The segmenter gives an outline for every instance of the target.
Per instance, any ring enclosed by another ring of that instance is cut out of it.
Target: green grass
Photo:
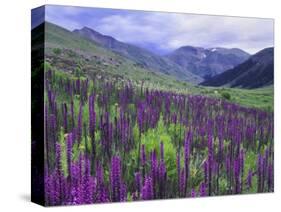
[[[200,92],[209,96],[215,96],[213,97],[223,98],[222,94],[227,93],[231,96],[230,97],[229,101],[243,105],[243,106],[257,108],[268,111],[273,111],[274,99],[274,90],[272,85],[268,87],[256,89],[248,89],[228,88],[224,88],[204,87],[200,87],[198,92]]]

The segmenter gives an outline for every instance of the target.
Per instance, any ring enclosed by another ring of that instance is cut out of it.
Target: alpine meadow
[[[183,14],[47,5],[32,10],[32,93],[41,99],[32,98],[32,114],[35,118],[32,127],[32,189],[34,201],[49,206],[152,200],[160,199],[183,198],[274,192],[274,67],[273,20],[267,19]],[[42,200],[35,200],[42,194]]]

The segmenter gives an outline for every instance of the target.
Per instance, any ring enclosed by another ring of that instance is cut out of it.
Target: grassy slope
[[[54,67],[64,71],[74,71],[78,66],[78,64],[82,64],[82,68],[86,74],[91,76],[92,74],[101,75],[105,77],[112,77],[123,78],[141,82],[142,81],[151,82],[160,86],[183,88],[190,85],[189,83],[180,81],[170,76],[159,73],[156,73],[138,66],[134,62],[119,55],[103,48],[91,41],[89,41],[64,29],[50,23],[46,23],[46,55],[47,61],[51,63]],[[62,53],[58,54],[54,53],[54,49],[60,49]]]
[[[273,109],[273,86],[265,87],[267,88],[248,90],[244,89],[194,86],[186,82],[179,81],[170,76],[158,73],[155,73],[138,66],[133,62],[117,54],[105,49],[90,41],[84,39],[64,29],[52,24],[46,23],[46,55],[47,61],[55,68],[67,72],[73,72],[78,66],[82,67],[83,74],[90,77],[100,75],[106,78],[128,79],[137,82],[139,85],[141,81],[144,81],[146,87],[161,89],[167,89],[179,92],[191,94],[202,94],[218,98],[222,98],[222,93],[230,93],[230,101],[249,107],[254,107],[272,111]],[[54,49],[61,49],[61,54],[56,54],[54,53]]]

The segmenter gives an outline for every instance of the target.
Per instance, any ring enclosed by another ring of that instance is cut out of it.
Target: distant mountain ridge
[[[237,75],[245,75],[242,71],[237,74],[229,74],[229,70],[235,69],[235,70],[251,58],[253,59],[255,55],[250,57],[249,53],[237,48],[207,48],[188,46],[184,46],[167,55],[157,55],[143,48],[134,45],[119,41],[112,36],[104,35],[88,27],[84,27],[76,30],[70,31],[51,23],[45,22],[50,30],[46,31],[49,38],[47,43],[50,50],[58,47],[58,45],[62,48],[66,48],[73,52],[69,54],[79,54],[87,62],[91,63],[90,67],[94,66],[98,67],[102,66],[100,70],[114,72],[121,76],[122,73],[131,72],[132,75],[135,69],[143,70],[144,76],[149,72],[154,73],[158,76],[160,74],[185,82],[190,82],[193,84],[209,85],[211,81],[210,86],[218,86],[241,87],[249,88],[262,86],[265,84],[271,84],[270,79],[266,79],[259,86],[256,78],[256,84],[244,79],[243,83],[240,83],[241,77]],[[50,57],[57,61],[59,56],[60,61],[56,63],[61,66],[66,63],[72,64],[71,60],[63,62],[64,58],[60,55],[49,54]],[[226,82],[224,77],[218,79],[222,82],[215,82],[218,76],[222,75],[226,70],[228,73],[226,78],[233,82]],[[230,79],[232,75],[236,78],[239,78],[239,81]],[[250,66],[243,68],[245,73]],[[261,77],[266,78],[267,76],[260,73]],[[69,65],[68,69],[72,68]]]
[[[181,67],[181,66],[166,58],[155,54],[147,50],[134,45],[122,42],[110,36],[102,34],[88,27],[84,27],[80,29],[73,30],[73,33],[77,34],[82,37],[90,40],[95,42],[105,48],[115,52],[125,57],[130,59],[135,62],[142,67],[163,73],[169,75],[173,76],[179,79],[195,83],[204,80],[199,76],[195,75]]]
[[[274,77],[274,48],[270,47],[262,50],[257,53],[241,64],[232,69],[228,70],[223,73],[201,83],[200,85],[217,87],[218,86],[234,87],[245,88],[258,88],[274,84],[273,83]]]
[[[236,48],[218,48],[220,47],[214,48],[207,48],[188,46],[184,46],[177,49],[171,53],[165,56],[172,61],[184,68],[184,69],[189,71],[206,79],[221,73],[236,66],[236,65],[240,64],[249,58],[250,54],[240,49]]]

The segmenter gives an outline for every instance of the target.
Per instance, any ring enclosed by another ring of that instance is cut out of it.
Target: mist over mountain
[[[207,49],[199,47],[188,46],[184,46],[177,49],[173,52],[165,56],[169,59],[182,67],[187,71],[191,72],[203,78],[207,79],[211,77],[221,73],[227,70],[232,68],[248,59],[250,55],[246,52],[240,49],[236,48],[226,49],[228,48],[209,48]]]

